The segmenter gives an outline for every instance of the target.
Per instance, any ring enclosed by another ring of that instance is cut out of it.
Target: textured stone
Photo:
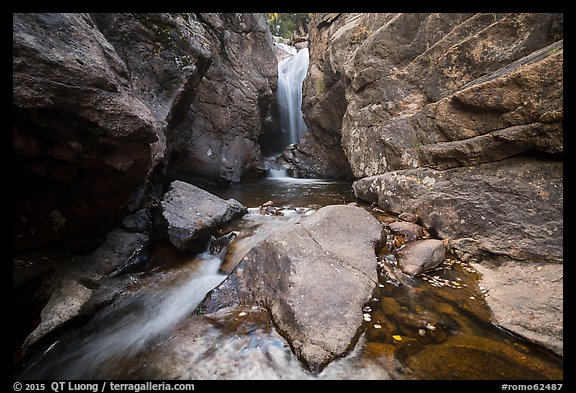
[[[268,304],[273,322],[286,338],[297,356],[314,372],[319,372],[331,361],[344,355],[353,347],[361,332],[363,320],[362,308],[370,298],[377,281],[375,246],[380,242],[381,227],[377,220],[361,207],[332,205],[325,207],[297,223],[287,224],[279,228],[250,250],[233,272],[208,298],[206,305],[207,312],[213,312],[226,304],[230,305],[230,293],[237,293],[233,298],[245,303]]]
[[[224,200],[198,187],[181,181],[173,181],[170,186],[169,190],[164,196],[161,203],[162,210],[159,220],[161,233],[176,247],[182,251],[198,250],[204,247],[211,231],[246,213],[247,209],[235,199]]]
[[[424,240],[419,240],[406,244],[402,249],[398,251],[398,265],[401,270],[408,275],[413,276],[435,267],[442,263],[444,261],[445,253],[445,247],[442,241],[434,239],[428,239]]]

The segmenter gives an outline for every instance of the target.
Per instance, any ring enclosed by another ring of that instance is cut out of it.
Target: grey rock
[[[406,242],[411,242],[417,240],[425,235],[425,229],[417,224],[410,222],[393,222],[389,224],[389,228],[395,233],[402,235],[405,238]]]
[[[125,264],[135,250],[148,241],[148,237],[144,234],[127,232],[121,229],[115,229],[107,234],[106,239],[96,250],[87,255],[74,255],[67,261],[62,263],[54,277],[55,282],[47,303],[41,311],[39,324],[28,336],[23,345],[23,351],[27,350],[43,337],[59,328],[64,324],[82,315],[92,315],[96,309],[116,295],[126,283],[119,285],[112,285],[106,281],[106,275]],[[96,292],[99,300],[92,298]],[[100,290],[103,286],[106,290]]]
[[[204,246],[209,237],[210,231],[246,213],[247,209],[235,199],[224,200],[198,187],[181,181],[173,181],[170,186],[169,190],[163,197],[161,202],[160,227],[161,234],[167,238],[172,244],[182,251],[190,251]]]
[[[277,61],[274,53],[271,33],[262,14],[238,13],[223,14],[196,14],[207,30],[210,44],[213,49],[211,66],[203,77],[193,102],[182,124],[174,131],[172,144],[173,150],[168,176],[172,178],[190,181],[198,177],[214,181],[237,182],[245,175],[256,171],[261,161],[259,138],[271,124],[265,120],[271,116],[277,80]]]
[[[431,269],[439,265],[444,261],[445,255],[445,246],[441,240],[433,239],[427,239],[423,240],[419,240],[406,244],[403,248],[398,251],[398,265],[401,270],[412,277],[427,270]]]
[[[122,223],[122,227],[130,231],[137,232],[146,232],[150,230],[152,222],[150,209],[144,208],[124,217]]]
[[[424,227],[441,238],[449,240],[449,247],[458,254],[479,260],[494,259],[502,261],[511,259],[531,261],[561,262],[563,257],[563,165],[561,161],[532,159],[518,157],[466,168],[454,168],[441,171],[423,168],[390,172],[386,174],[362,179],[353,184],[355,196],[378,204],[382,209],[393,212],[411,212],[420,216]]]
[[[303,112],[313,138],[320,146],[315,151],[332,146],[327,153],[311,156],[302,153],[305,149],[292,149],[299,154],[291,159],[301,171],[326,170],[326,163],[342,163],[336,156],[344,153],[354,177],[370,176],[394,170],[426,166],[440,169],[495,161],[523,153],[537,151],[562,156],[563,72],[562,15],[533,13],[471,14],[382,13],[372,14],[345,13],[329,15],[317,14],[311,19],[310,38],[310,68],[304,84]]]
[[[380,240],[381,227],[377,220],[362,208],[341,205],[325,207],[297,223],[287,224],[279,228],[250,250],[232,273],[207,299],[205,304],[207,312],[214,312],[224,306],[235,305],[228,300],[230,293],[236,293],[234,298],[241,302],[268,305],[274,323],[287,339],[297,356],[314,372],[319,372],[331,361],[346,354],[353,346],[361,332],[363,320],[362,306],[369,300],[377,282],[375,247]]]
[[[32,14],[13,14],[13,54],[14,154],[17,164],[14,189],[15,217],[14,246],[18,248],[36,246],[63,239],[87,239],[111,230],[121,215],[128,213],[127,206],[147,181],[152,168],[163,160],[166,152],[166,135],[182,118],[182,106],[187,111],[196,87],[209,64],[211,53],[201,25],[180,15],[168,14],[87,14],[73,13]],[[184,70],[183,58],[192,69]]]
[[[485,289],[488,294],[485,299],[494,314],[495,322],[499,325],[530,340],[546,347],[563,357],[563,268],[561,264],[539,263],[528,263],[511,261],[498,266],[487,264],[473,264],[474,268],[481,274],[480,287]]]

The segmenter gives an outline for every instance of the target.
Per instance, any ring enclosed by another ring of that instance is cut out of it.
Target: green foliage
[[[294,33],[298,34],[302,34],[308,31],[308,24],[310,20],[310,14],[306,13],[266,13],[265,16],[267,20],[269,28],[273,35],[289,39],[293,36]]]

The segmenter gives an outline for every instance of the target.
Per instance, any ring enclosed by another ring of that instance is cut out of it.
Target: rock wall
[[[396,170],[425,166],[443,169],[499,160],[526,152],[539,151],[562,157],[562,87],[563,73],[562,14],[455,14],[316,14],[312,22],[310,44],[311,64],[304,88],[304,111],[313,139],[330,151],[329,155],[337,157],[342,151],[330,148],[337,144],[342,147],[354,177],[359,178]]]
[[[261,14],[13,14],[13,141],[14,154],[13,201],[14,249],[28,248],[64,239],[72,249],[85,243],[84,239],[103,234],[119,223],[123,215],[136,210],[150,195],[161,192],[168,161],[173,163],[172,177],[198,175],[216,180],[238,181],[244,172],[255,168],[260,158],[257,140],[269,108],[276,72],[271,37]]]
[[[199,18],[206,27],[212,44],[213,64],[208,70],[199,86],[198,92],[188,115],[175,132],[175,149],[170,167],[170,177],[185,179],[197,178],[228,182],[239,182],[243,176],[260,168],[261,155],[258,139],[272,124],[272,109],[277,81],[277,63],[273,48],[273,40],[265,20],[261,14],[198,14]]]
[[[361,179],[354,186],[356,196],[372,201],[393,212],[417,213],[428,228],[443,238],[450,239],[457,253],[478,259],[489,254],[522,260],[562,262],[562,241],[557,239],[562,230],[563,86],[562,14],[411,14],[315,14],[310,31],[311,66],[305,83],[304,113],[312,131],[303,146],[310,150],[310,140],[319,141],[314,147],[333,157],[345,155],[353,176]],[[320,163],[301,163],[312,172],[326,160],[320,158]],[[446,190],[441,199],[435,192],[420,193],[420,189],[427,191]],[[338,142],[342,150],[332,148]]]
[[[563,257],[563,14],[462,14],[315,14],[310,31],[311,64],[305,85],[304,112],[314,140],[331,156],[345,155],[353,176],[358,179],[353,186],[355,195],[394,213],[411,213],[419,216],[419,222],[435,235],[445,240],[461,259],[483,264],[484,270],[493,265],[505,264],[510,278],[541,267],[542,263],[562,264]],[[562,311],[557,298],[543,298],[524,285],[504,285],[513,292],[495,291],[490,300],[498,322],[527,337],[534,337],[558,353],[562,352]],[[533,304],[526,303],[520,312],[512,294],[523,290],[527,297],[537,299]],[[545,324],[555,321],[546,335],[529,318],[535,318]],[[549,281],[552,294],[561,292],[562,278]],[[306,168],[315,168],[314,163],[303,162]],[[325,148],[339,143],[341,149]],[[495,274],[485,274],[486,281]]]

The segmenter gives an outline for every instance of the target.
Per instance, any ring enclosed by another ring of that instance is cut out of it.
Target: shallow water
[[[233,230],[239,232],[223,264],[207,255],[180,260],[150,274],[134,274],[135,285],[110,306],[103,309],[87,324],[54,344],[22,377],[40,379],[114,378],[185,379],[503,379],[563,379],[563,362],[561,358],[497,327],[491,321],[491,314],[483,299],[490,294],[477,286],[478,274],[473,267],[449,255],[439,268],[400,285],[388,273],[393,266],[389,264],[394,247],[389,245],[380,250],[379,283],[370,302],[365,305],[365,331],[350,354],[330,364],[318,375],[311,374],[292,353],[288,344],[276,331],[265,307],[250,305],[230,306],[212,314],[198,315],[192,311],[208,291],[222,281],[253,245],[280,226],[295,221],[325,205],[354,202],[349,183],[303,179],[280,178],[252,181],[235,187],[208,190],[224,198],[235,198],[249,208],[249,214],[229,225],[222,232]],[[360,203],[384,224],[395,218]],[[273,210],[259,207],[269,201],[273,202]]]

